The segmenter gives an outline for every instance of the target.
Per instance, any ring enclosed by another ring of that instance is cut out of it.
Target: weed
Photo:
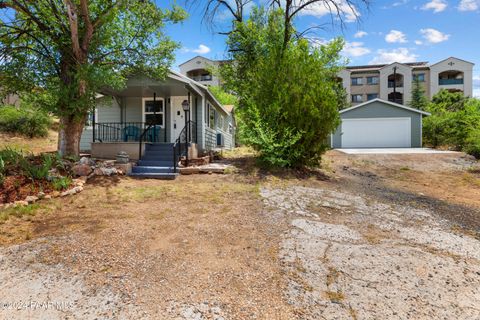
[[[68,188],[72,183],[72,179],[69,177],[65,177],[61,176],[63,177],[55,177],[52,182],[54,189],[58,191],[64,190]]]
[[[410,168],[405,166],[406,167],[401,167],[400,170],[403,171],[410,171],[411,169]]]
[[[11,207],[6,209],[2,211],[0,211],[0,221],[5,221],[11,216],[13,216],[18,217],[36,215],[35,214],[40,207],[38,204],[31,204],[33,205]]]

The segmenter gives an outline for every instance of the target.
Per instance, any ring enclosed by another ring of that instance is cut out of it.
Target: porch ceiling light
[[[190,107],[189,101],[188,100],[184,100],[182,103],[182,107],[185,112],[188,111],[189,111]]]

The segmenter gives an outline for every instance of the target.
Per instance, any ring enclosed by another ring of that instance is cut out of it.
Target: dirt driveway
[[[241,173],[222,176],[183,176],[174,181],[136,180],[123,178],[116,181],[98,180],[88,185],[80,196],[43,203],[32,210],[33,215],[12,218],[0,225],[0,284],[0,319],[380,319],[480,319],[480,174],[473,160],[459,155],[353,156],[330,152],[325,159],[323,172],[307,176],[267,173],[242,165]]]

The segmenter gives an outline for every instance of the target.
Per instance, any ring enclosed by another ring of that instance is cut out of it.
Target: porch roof
[[[155,80],[145,76],[128,79],[126,88],[122,90],[115,90],[107,88],[100,92],[104,95],[122,97],[151,97],[155,92],[158,97],[167,96],[182,96],[187,95],[188,91],[201,96],[207,96],[208,100],[227,114],[230,113],[213,95],[208,89],[209,88],[177,72],[171,70],[164,81]]]

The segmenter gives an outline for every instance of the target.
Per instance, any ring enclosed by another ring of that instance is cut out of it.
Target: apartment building
[[[212,60],[201,56],[197,56],[179,65],[180,73],[188,77],[193,80],[205,85],[210,86],[217,86],[221,83],[220,79],[211,72],[211,70],[220,66],[224,62],[219,60]]]
[[[431,98],[442,89],[446,89],[453,92],[462,92],[466,96],[472,96],[473,90],[473,63],[453,57],[451,57],[431,65],[427,62],[401,63],[395,63],[384,65],[350,66],[340,72],[338,76],[343,85],[346,90],[348,98],[352,105],[357,105],[364,102],[376,99],[380,99],[404,105],[411,101],[413,82],[417,77],[423,87],[427,97]]]

